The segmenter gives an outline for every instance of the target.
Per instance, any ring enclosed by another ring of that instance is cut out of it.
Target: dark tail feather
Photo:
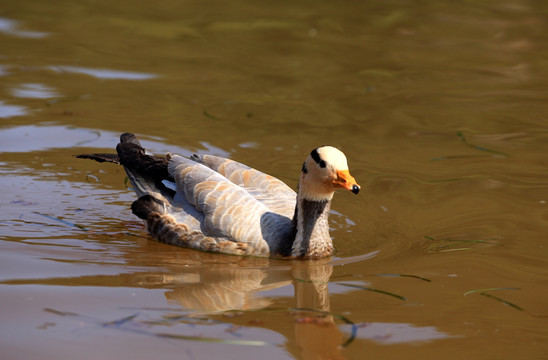
[[[168,172],[168,160],[164,157],[158,157],[147,153],[136,136],[131,133],[125,133],[120,136],[120,142],[116,148],[117,154],[83,154],[75,156],[78,158],[91,159],[100,162],[108,162],[123,165],[136,193],[140,197],[151,194],[160,195],[169,198],[173,196],[174,192],[163,185],[161,181],[165,180],[174,181]]]
[[[94,160],[98,162],[108,162],[117,164],[121,164],[118,154],[98,153],[91,154],[81,154],[74,156],[77,158],[89,159]],[[120,143],[131,143],[135,145],[139,148],[143,148],[135,135],[131,133],[125,133],[120,136]]]
[[[120,158],[118,154],[100,153],[95,153],[91,154],[83,154],[75,155],[76,158],[90,159],[99,162],[108,162],[112,163],[126,165],[123,163],[121,163]],[[145,153],[145,151],[142,147],[138,139],[134,134],[130,133],[125,133],[120,136],[120,142],[119,146],[123,144],[127,144],[122,148],[127,149],[127,147],[134,149],[134,152],[139,153],[142,157]],[[130,156],[126,150],[124,153],[126,157]]]
[[[116,148],[120,162],[125,168],[157,181],[172,179],[169,174],[167,166],[168,160],[164,157],[158,157],[147,153],[133,133],[126,133],[121,135],[119,143]]]
[[[174,181],[168,172],[168,160],[164,157],[158,157],[147,153],[134,134],[129,133],[121,134],[120,141],[116,148],[121,166],[123,165],[136,193],[140,197],[147,194],[159,193],[163,196],[172,196],[173,192],[165,187],[162,183],[163,180]]]
[[[120,162],[117,154],[97,153],[95,154],[81,154],[74,156],[78,158],[89,159],[94,160],[102,163],[103,162],[108,162],[118,164],[120,164]]]
[[[137,200],[133,202],[131,207],[133,214],[144,220],[147,220],[149,215],[153,213],[165,214],[165,203],[150,195],[144,195]]]
[[[120,137],[120,142],[123,143],[132,143],[142,148],[142,146],[140,142],[136,136],[132,133],[123,133]]]

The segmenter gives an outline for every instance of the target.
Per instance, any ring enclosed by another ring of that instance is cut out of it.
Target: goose
[[[160,242],[205,251],[239,255],[301,259],[318,259],[333,255],[334,249],[329,232],[328,219],[332,197],[337,189],[345,189],[355,194],[359,193],[360,187],[349,171],[346,158],[343,152],[332,146],[321,146],[311,151],[302,166],[297,192],[278,179],[236,161],[213,155],[193,155],[188,158],[168,153],[164,156],[155,156],[144,149],[136,136],[131,133],[123,133],[116,148],[117,154],[82,154],[75,157],[122,165],[138,198],[131,205],[132,213],[143,220],[150,235]]]

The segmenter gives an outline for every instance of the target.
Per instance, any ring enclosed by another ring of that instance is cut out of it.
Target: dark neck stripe
[[[315,201],[303,199],[301,203],[301,208],[297,205],[294,217],[293,223],[296,227],[298,223],[299,211],[301,211],[303,229],[301,229],[302,233],[302,238],[300,253],[296,256],[305,256],[309,249],[311,236],[314,229],[319,218],[329,211],[330,205],[330,200]],[[294,236],[297,236],[296,232]]]

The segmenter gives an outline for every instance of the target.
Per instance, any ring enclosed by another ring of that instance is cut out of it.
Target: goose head
[[[336,189],[345,189],[357,194],[360,192],[360,186],[350,174],[346,157],[343,152],[336,148],[331,146],[324,146],[313,149],[303,164],[299,185],[299,198],[311,201],[330,201]]]

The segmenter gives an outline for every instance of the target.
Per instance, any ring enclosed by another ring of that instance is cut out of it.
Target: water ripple
[[[22,116],[27,114],[26,109],[25,107],[16,105],[11,105],[5,104],[5,102],[4,101],[0,101],[0,118],[8,118],[16,116]]]
[[[50,35],[50,33],[45,32],[29,31],[17,29],[19,28],[19,21],[14,20],[6,18],[0,18],[0,32],[9,35],[26,38],[42,38],[46,37]]]
[[[13,88],[11,92],[13,96],[21,98],[52,98],[61,96],[54,89],[39,83],[27,83],[25,84],[21,84],[19,87]]]
[[[159,77],[159,75],[150,73],[114,70],[110,69],[99,69],[83,67],[60,65],[55,66],[49,66],[48,69],[52,70],[59,73],[68,73],[83,74],[91,76],[100,79],[105,79],[112,80],[110,79],[127,80],[147,80]]]

